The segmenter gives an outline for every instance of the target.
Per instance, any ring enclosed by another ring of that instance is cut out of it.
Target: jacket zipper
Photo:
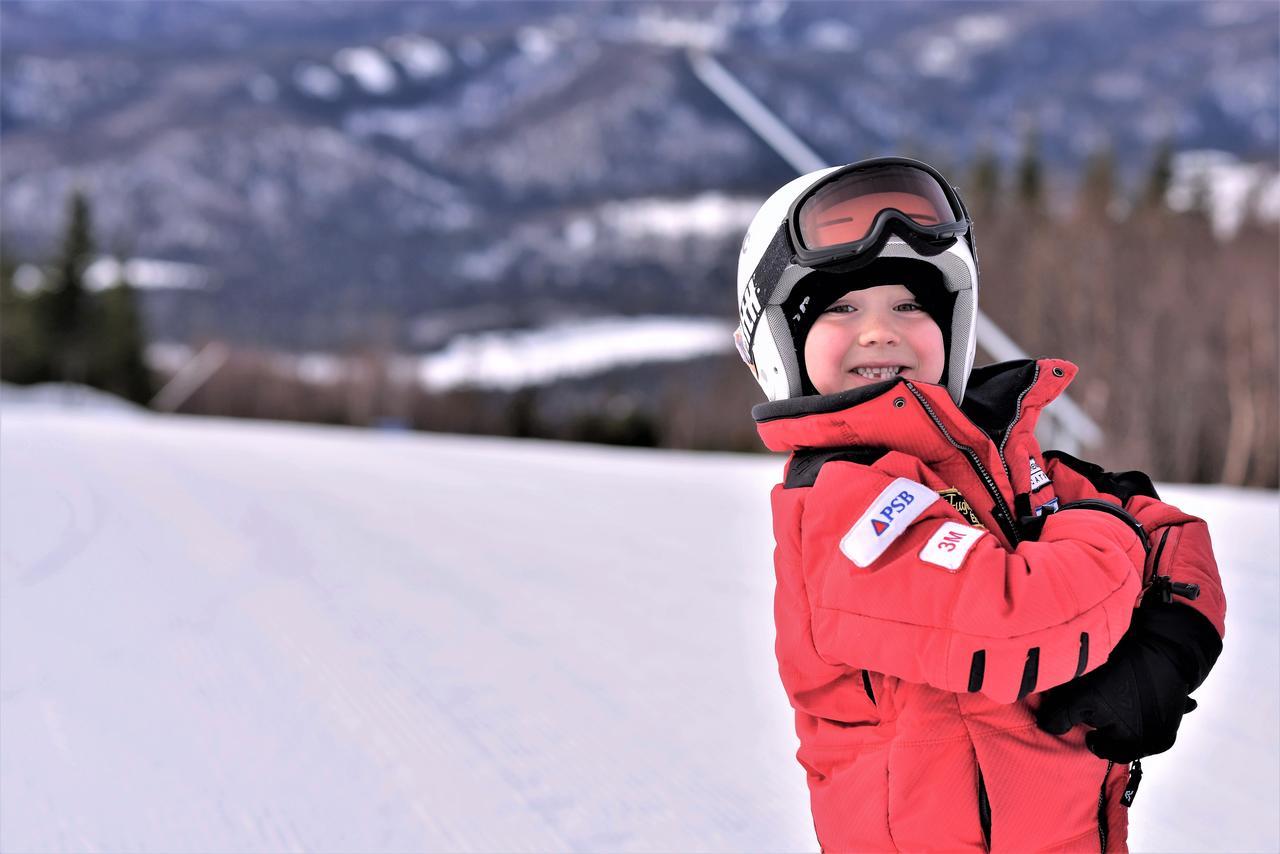
[[[1038,381],[1039,366],[1036,362],[1031,383],[1024,388],[1017,397],[1014,416],[1002,435],[1001,440],[997,449],[999,458],[1005,470],[1007,477],[1012,481],[1011,473],[1007,462],[1004,456],[1005,447],[1013,428],[1020,419],[1022,410],[1023,401],[1025,397]]]
[[[1003,496],[991,475],[982,464],[980,459],[973,449],[954,440],[929,403],[910,381],[904,381],[906,386],[916,398],[947,441],[966,456],[971,466],[979,476],[995,504],[996,518],[1012,546],[1016,547],[1020,540],[1011,512]]]
[[[1105,854],[1108,834],[1105,805],[1106,781],[1115,762],[1109,760],[1107,764],[1107,768],[1101,785],[1097,812],[1098,830],[1101,854]]]
[[[1141,591],[1141,598],[1144,602],[1149,591],[1155,590],[1165,604],[1172,602],[1172,596],[1177,595],[1190,600],[1196,600],[1200,593],[1199,585],[1191,583],[1176,582],[1169,576],[1162,576],[1159,572],[1159,566],[1167,538],[1169,534],[1169,528],[1165,527],[1152,560],[1152,573],[1150,579]]]
[[[980,766],[978,766],[978,807],[980,824],[986,852],[991,850],[992,825],[990,804],[984,780]]]

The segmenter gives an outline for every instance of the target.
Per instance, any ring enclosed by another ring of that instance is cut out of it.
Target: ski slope
[[[780,470],[779,458],[636,450],[168,416],[18,403],[6,392],[0,424],[0,847],[1,851],[816,851],[793,723],[773,657],[771,536],[767,495]],[[1278,846],[1278,495],[1270,492],[1169,486],[1165,497],[1209,519],[1229,595],[1226,649],[1172,753],[1150,759],[1132,814],[1132,847],[1140,851],[1276,851]]]

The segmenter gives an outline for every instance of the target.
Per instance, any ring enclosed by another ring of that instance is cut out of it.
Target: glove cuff
[[[1212,623],[1194,607],[1177,602],[1165,603],[1159,600],[1145,601],[1134,613],[1131,630],[1147,641],[1156,643],[1174,664],[1180,675],[1187,684],[1189,693],[1197,689],[1203,682],[1214,665],[1222,650],[1222,640]]]

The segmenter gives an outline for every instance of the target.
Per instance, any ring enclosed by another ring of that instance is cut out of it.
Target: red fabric
[[[1144,577],[1144,591],[1154,574],[1170,577],[1175,582],[1193,583],[1199,586],[1200,594],[1194,601],[1179,597],[1174,600],[1194,608],[1212,622],[1220,636],[1225,638],[1226,603],[1207,525],[1204,521],[1149,496],[1134,495],[1125,502],[1124,507],[1141,522],[1153,546]],[[1056,483],[1073,482],[1073,489],[1084,491],[1091,489],[1087,479],[1056,459],[1050,459],[1045,470]]]
[[[885,393],[840,411],[799,415],[760,422],[760,436],[776,452],[857,445],[892,449],[871,466],[840,460],[825,463],[812,486],[774,489],[776,651],[783,683],[796,714],[799,761],[807,772],[815,829],[824,851],[984,851],[978,804],[979,773],[990,805],[992,851],[1099,851],[1099,805],[1109,764],[1084,748],[1084,726],[1057,738],[1035,726],[1036,692],[1018,701],[1030,648],[1038,648],[1039,666],[1033,692],[1073,679],[1079,666],[1082,632],[1089,636],[1086,672],[1100,665],[1126,629],[1144,583],[1146,552],[1134,531],[1111,514],[1077,508],[1048,516],[1038,541],[1013,546],[997,523],[989,487],[954,442],[972,449],[1010,509],[1019,493],[1031,493],[1031,506],[1102,496],[1083,478],[1046,465],[1032,432],[1041,409],[1063,391],[1077,370],[1069,362],[1043,359],[1001,453],[991,439],[963,414],[941,386],[900,382]],[[859,566],[843,548],[877,497],[899,477],[935,490],[958,489],[985,528],[955,571],[923,560],[920,553],[945,524],[970,521],[945,500],[918,499],[923,510],[908,526],[887,529],[891,542],[868,566]],[[1152,499],[1134,499],[1129,506],[1146,523],[1175,526],[1180,534],[1167,558],[1178,580],[1197,580],[1207,603],[1222,601],[1204,524]],[[1126,818],[1118,803],[1127,769],[1112,768],[1105,787],[1109,851],[1125,850]],[[967,691],[975,651],[986,656],[981,689]],[[1033,461],[1052,481],[1033,483]],[[874,701],[863,686],[866,671]]]

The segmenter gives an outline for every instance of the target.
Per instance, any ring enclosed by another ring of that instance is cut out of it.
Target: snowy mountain
[[[737,240],[755,203],[788,176],[788,169],[695,79],[685,53],[689,47],[711,50],[821,153],[834,161],[926,144],[957,166],[985,144],[1010,161],[1028,121],[1036,122],[1050,167],[1069,172],[1104,137],[1112,139],[1126,181],[1146,168],[1157,139],[1273,164],[1277,138],[1280,10],[1266,3],[624,3],[305,3],[7,2],[0,6],[0,134],[5,152],[0,195],[8,251],[40,261],[56,242],[70,189],[81,185],[94,200],[101,250],[207,269],[205,289],[147,298],[152,330],[169,341],[216,333],[276,346],[330,348],[361,338],[380,314],[403,319],[396,344],[411,348],[414,322],[461,312],[486,315],[489,328],[537,325],[577,314],[726,314]]]
[[[0,404],[0,851],[268,851],[301,850],[423,851],[811,851],[816,849],[792,720],[773,660],[771,536],[767,493],[780,474],[779,458],[635,450],[162,416],[85,404],[69,410],[62,394],[20,395],[5,387]],[[1149,759],[1131,819],[1134,851],[1276,851],[1275,805],[1280,795],[1277,494],[1167,485],[1163,496],[1209,521],[1229,600],[1225,651],[1171,753]]]

